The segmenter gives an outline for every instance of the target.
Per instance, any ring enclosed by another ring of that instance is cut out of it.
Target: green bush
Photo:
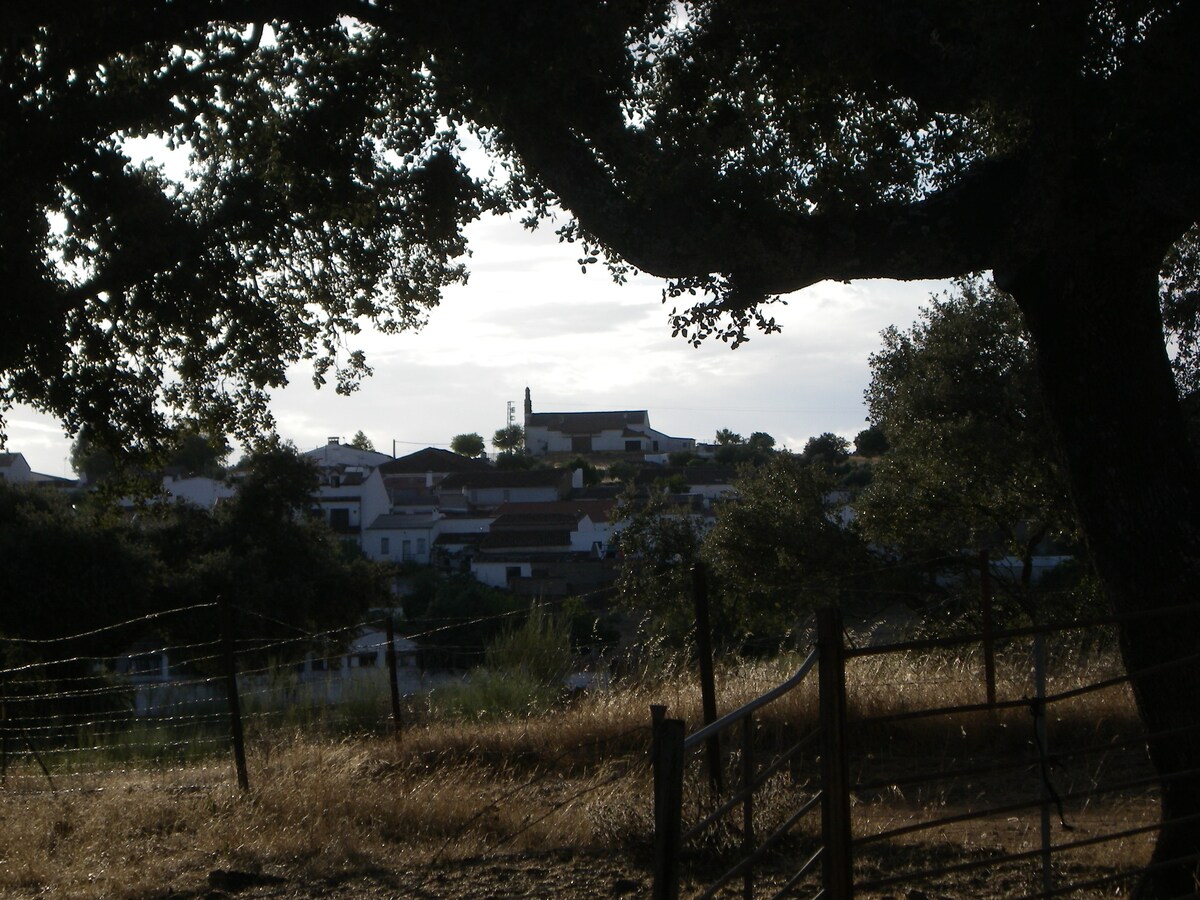
[[[519,670],[500,672],[480,668],[472,671],[467,680],[439,686],[428,695],[429,713],[436,718],[448,718],[464,720],[496,719],[539,715],[553,707],[561,693],[557,686],[548,685]]]
[[[549,613],[542,607],[535,605],[523,624],[518,627],[507,630],[488,643],[485,656],[487,669],[503,673],[520,673],[538,683],[557,688],[573,670],[575,661],[571,645],[571,627],[567,618]]]

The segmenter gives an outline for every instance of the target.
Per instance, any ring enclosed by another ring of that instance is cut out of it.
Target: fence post
[[[752,714],[746,714],[743,719],[742,789],[743,793],[743,858],[749,860],[755,851],[755,840],[753,819],[754,809],[754,784],[756,772],[756,763],[754,745],[754,723]],[[748,865],[743,876],[743,900],[752,900],[753,896],[754,876],[753,865]]]
[[[402,719],[399,694],[397,656],[395,646],[395,632],[393,616],[389,614],[386,619],[386,662],[389,674],[390,694],[394,733],[398,742],[402,734]]]
[[[665,718],[666,706],[652,706],[652,761],[654,785],[654,810],[655,824],[654,849],[653,900],[677,900],[679,892],[682,821],[682,806],[684,743],[685,724],[682,720]]]
[[[225,673],[225,679],[230,716],[230,725],[236,771],[240,789],[244,793],[249,791],[249,783],[246,762],[244,738],[236,671],[236,663],[234,649],[234,611],[231,603],[225,597],[217,597],[221,615],[221,641]]]
[[[8,719],[7,676],[0,674],[0,785],[7,784],[8,744]]]
[[[823,851],[822,856],[824,895],[832,900],[850,900],[853,894],[849,780],[845,741],[846,702],[843,637],[841,614],[835,606],[818,610],[819,695],[821,728],[822,822]]]
[[[990,558],[988,549],[980,549],[979,554],[981,613],[982,618],[986,703],[994,707],[997,701],[996,688],[993,598],[991,584]],[[993,708],[991,715],[995,716],[996,712]]]
[[[1035,701],[1033,706],[1035,734],[1038,746],[1040,770],[1040,794],[1041,804],[1040,817],[1042,880],[1043,891],[1048,892],[1053,889],[1050,805],[1051,801],[1048,766],[1048,752],[1045,708],[1046,696],[1046,660],[1045,637],[1040,631],[1034,638]]]
[[[705,726],[712,724],[717,719],[715,680],[715,673],[706,571],[703,562],[697,561],[692,569],[693,583],[693,596],[697,649],[701,679],[703,722]],[[719,736],[715,734],[706,740],[706,749],[709,779],[714,794],[718,795],[724,792],[724,781],[722,772]]]

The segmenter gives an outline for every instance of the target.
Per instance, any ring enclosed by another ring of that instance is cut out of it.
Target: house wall
[[[691,438],[676,438],[637,423],[629,423],[620,428],[606,429],[590,435],[590,447],[580,447],[574,442],[578,437],[541,425],[526,425],[526,445],[531,455],[539,456],[547,453],[592,452],[619,452],[666,453],[695,449],[695,440]],[[637,447],[629,446],[636,441]]]
[[[436,523],[430,523],[423,527],[401,528],[381,528],[373,527],[367,530],[363,537],[363,550],[365,555],[376,561],[414,562],[427,566],[431,561],[431,552],[433,543],[436,538]]]
[[[532,563],[528,561],[495,561],[477,558],[471,561],[471,573],[479,582],[498,588],[508,588],[509,570],[519,570],[519,577],[526,578],[532,577]]]
[[[390,501],[382,477],[377,469],[373,470],[358,484],[323,485],[319,488],[317,499],[327,521],[333,521],[333,510],[347,510],[349,531],[358,534],[360,547],[363,529],[390,510]]]
[[[593,522],[590,516],[585,515],[578,523],[577,528],[571,534],[571,550],[577,552],[585,552],[590,553],[595,549],[596,543],[600,544],[601,553],[606,552],[614,528],[611,522]]]
[[[229,499],[235,495],[237,489],[224,481],[205,477],[177,478],[163,478],[163,489],[172,498],[203,509],[212,509],[222,500]]]
[[[21,453],[4,454],[6,465],[0,465],[0,480],[4,480],[10,483],[23,483],[29,481],[31,476],[31,468]]]

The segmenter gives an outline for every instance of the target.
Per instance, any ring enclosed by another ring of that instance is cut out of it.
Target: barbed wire
[[[200,609],[215,608],[218,604],[215,601],[151,613],[132,619],[80,633],[60,637],[41,639],[10,636],[4,636],[3,640],[20,644],[41,645],[63,643],[87,637],[92,637],[132,625],[155,620],[168,616]]]

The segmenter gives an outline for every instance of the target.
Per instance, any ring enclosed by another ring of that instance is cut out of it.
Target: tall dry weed
[[[226,760],[215,756],[199,764],[56,773],[53,793],[32,759],[12,759],[0,798],[0,897],[160,897],[169,890],[196,891],[212,868],[263,869],[323,877],[380,867],[414,869],[492,853],[556,847],[644,848],[652,835],[649,706],[660,703],[694,729],[702,720],[699,684],[689,665],[680,658],[651,672],[627,673],[618,687],[578,698],[548,715],[473,721],[417,718],[400,737],[341,738],[293,726],[261,730],[250,746],[251,793],[239,795]],[[982,660],[969,655],[926,654],[852,660],[847,672],[852,722],[927,707],[982,701]],[[972,713],[945,722],[863,725],[856,736],[856,776],[867,780],[882,764],[887,774],[984,749],[994,750],[1006,728],[1015,747],[1030,742],[1029,711],[1019,707],[991,721]],[[1056,741],[1070,733],[1095,743],[1127,726],[1133,711],[1127,694],[1118,689],[1077,698],[1053,712]],[[764,761],[817,726],[816,682],[809,682],[757,715],[756,748]],[[719,714],[771,689],[794,672],[802,660],[791,657],[728,664],[718,674]],[[815,751],[806,748],[796,765],[780,770],[759,795],[755,823],[764,833],[812,795]],[[963,790],[932,787],[856,797],[856,817],[868,827],[912,814],[913,802],[938,807],[968,799]],[[1019,647],[1000,655],[998,684],[1002,698],[1031,697],[1029,654]],[[1114,669],[1111,656],[1057,665],[1049,684],[1051,692],[1086,683]],[[711,807],[702,754],[690,760],[690,815]],[[734,739],[724,745],[722,765],[734,785],[742,750]],[[1104,760],[1093,760],[1073,778],[1094,780]],[[734,830],[713,837],[715,848],[736,843]],[[813,831],[805,823],[795,840]]]

